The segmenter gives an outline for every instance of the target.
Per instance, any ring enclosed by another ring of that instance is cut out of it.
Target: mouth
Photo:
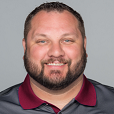
[[[43,61],[45,62],[43,64],[50,67],[51,68],[62,68],[64,66],[69,65],[69,61],[64,59],[51,59],[47,61]]]
[[[67,63],[47,63],[47,65],[52,66],[62,66],[66,64]]]

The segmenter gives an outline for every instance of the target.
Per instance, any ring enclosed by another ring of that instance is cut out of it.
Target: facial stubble
[[[62,58],[52,58],[48,60],[41,61],[41,67],[42,65],[41,70],[38,65],[30,60],[29,55],[27,53],[27,49],[25,52],[24,58],[24,62],[25,68],[29,75],[37,82],[47,88],[53,90],[60,90],[65,88],[75,81],[83,72],[85,68],[87,60],[86,55],[86,51],[84,47],[83,49],[83,53],[81,58],[72,68],[72,69],[70,68],[72,61],[70,60],[66,60]],[[66,74],[66,76],[60,76],[62,75],[60,70],[52,70],[50,71],[50,75],[54,75],[52,76],[48,76],[44,73],[45,67],[44,69],[44,64],[48,62],[55,62],[53,61],[57,60],[62,63],[62,62],[67,64],[68,66],[68,70]]]

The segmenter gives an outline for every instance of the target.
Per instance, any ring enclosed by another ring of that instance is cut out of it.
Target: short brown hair
[[[24,37],[26,42],[27,40],[27,36],[29,31],[31,27],[31,21],[34,16],[40,11],[43,10],[48,12],[52,11],[56,11],[61,12],[65,10],[69,11],[71,13],[75,16],[79,23],[79,29],[81,33],[83,40],[85,36],[85,31],[84,24],[83,20],[81,16],[78,12],[74,10],[70,7],[65,4],[58,2],[48,2],[50,3],[46,2],[48,3],[44,3],[34,9],[27,17],[25,21],[24,30]]]

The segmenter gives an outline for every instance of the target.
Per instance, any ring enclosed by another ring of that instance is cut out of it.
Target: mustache
[[[51,59],[43,60],[41,61],[41,65],[42,64],[55,63],[53,62],[58,61],[60,63],[68,64],[69,67],[71,64],[71,60],[69,60],[71,59],[67,60],[63,58],[49,58]]]

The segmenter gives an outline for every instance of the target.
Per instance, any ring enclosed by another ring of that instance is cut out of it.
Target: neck
[[[74,98],[76,97],[80,90],[82,86],[83,82],[83,73],[80,77],[67,87],[61,90],[51,90],[46,88],[38,83],[33,79],[30,77],[30,82],[32,89],[36,96],[43,100],[48,102],[54,105],[60,109],[61,109],[67,104]]]

